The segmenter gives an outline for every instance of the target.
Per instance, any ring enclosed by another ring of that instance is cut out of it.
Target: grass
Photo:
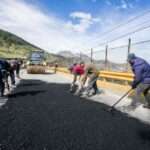
[[[31,50],[27,50],[27,48],[21,47],[18,49],[9,49],[9,50],[5,47],[0,47],[0,57],[3,58],[26,58],[27,56]]]

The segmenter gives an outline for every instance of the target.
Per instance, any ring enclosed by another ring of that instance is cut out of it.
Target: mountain
[[[0,57],[7,58],[12,58],[16,57],[23,58],[27,56],[27,54],[28,54],[33,50],[41,50],[40,48],[32,44],[31,44],[23,39],[11,33],[0,29]]]
[[[71,63],[69,64],[77,62],[78,63],[82,61],[86,62],[84,63],[89,63],[91,62],[91,58],[85,54],[81,53],[82,54],[77,53],[73,53],[69,51],[61,51],[57,54],[68,60],[68,63]],[[107,67],[109,70],[118,71],[124,71],[126,67],[126,64],[121,64],[108,61]],[[105,70],[106,65],[105,64],[105,60],[93,60],[93,62],[96,66],[98,69]],[[69,60],[70,58],[70,62]]]
[[[67,58],[71,58],[76,57],[75,54],[74,54],[70,51],[61,51],[57,54],[60,56]]]
[[[90,57],[82,53],[73,53],[70,51],[60,51],[57,55],[61,56],[65,58],[72,59],[72,63],[77,62],[83,61],[86,62],[90,62]]]

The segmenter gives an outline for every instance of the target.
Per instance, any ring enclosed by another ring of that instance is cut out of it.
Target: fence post
[[[128,56],[131,50],[131,38],[129,38],[128,43],[128,49],[127,54],[127,58],[128,60]],[[129,65],[127,60],[127,64],[126,69],[128,73],[129,70]]]
[[[80,57],[80,63],[82,59],[81,52],[80,50],[80,55],[79,59]]]
[[[108,45],[106,45],[105,54],[105,70],[109,69],[108,68]]]
[[[93,49],[91,47],[91,64],[93,61]]]

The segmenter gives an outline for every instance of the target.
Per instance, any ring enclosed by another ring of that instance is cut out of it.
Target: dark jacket
[[[5,67],[4,68],[5,64],[4,66],[4,60],[0,60],[0,70],[4,69]]]
[[[8,74],[10,70],[10,64],[5,60],[0,60],[0,73],[1,73],[0,77],[4,77],[4,75],[8,75]]]
[[[134,75],[135,73],[135,77],[133,83],[134,84],[142,83],[146,84],[150,84],[150,64],[147,63],[144,59],[137,57],[132,61],[131,65]]]
[[[2,60],[0,60],[0,81],[2,81],[2,71],[4,67],[4,61]]]

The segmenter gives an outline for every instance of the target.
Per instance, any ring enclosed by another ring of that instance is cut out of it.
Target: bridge
[[[129,87],[129,82],[132,81],[133,74],[119,73],[104,71],[100,73],[100,80],[98,81],[99,87],[101,92],[95,96],[88,98],[75,96],[69,92],[69,87],[72,80],[71,74],[64,68],[58,68],[57,74],[54,74],[52,69],[47,72],[49,73],[42,75],[26,74],[26,70],[21,72],[22,79],[18,80],[17,87],[13,89],[11,95],[4,99],[0,99],[1,108],[0,109],[0,148],[8,150],[21,150],[25,149],[28,150],[32,149],[39,150],[83,150],[106,150],[110,149],[119,150],[134,150],[132,149],[141,150],[148,150],[150,146],[150,131],[149,127],[150,119],[150,111],[147,109],[143,109],[141,105],[136,108],[135,110],[125,109],[127,105],[131,102],[131,98],[125,98],[121,103],[117,105],[116,110],[113,114],[107,111],[110,105],[112,105]],[[115,80],[124,82],[120,84],[115,84]],[[107,81],[108,77],[110,82]]]

